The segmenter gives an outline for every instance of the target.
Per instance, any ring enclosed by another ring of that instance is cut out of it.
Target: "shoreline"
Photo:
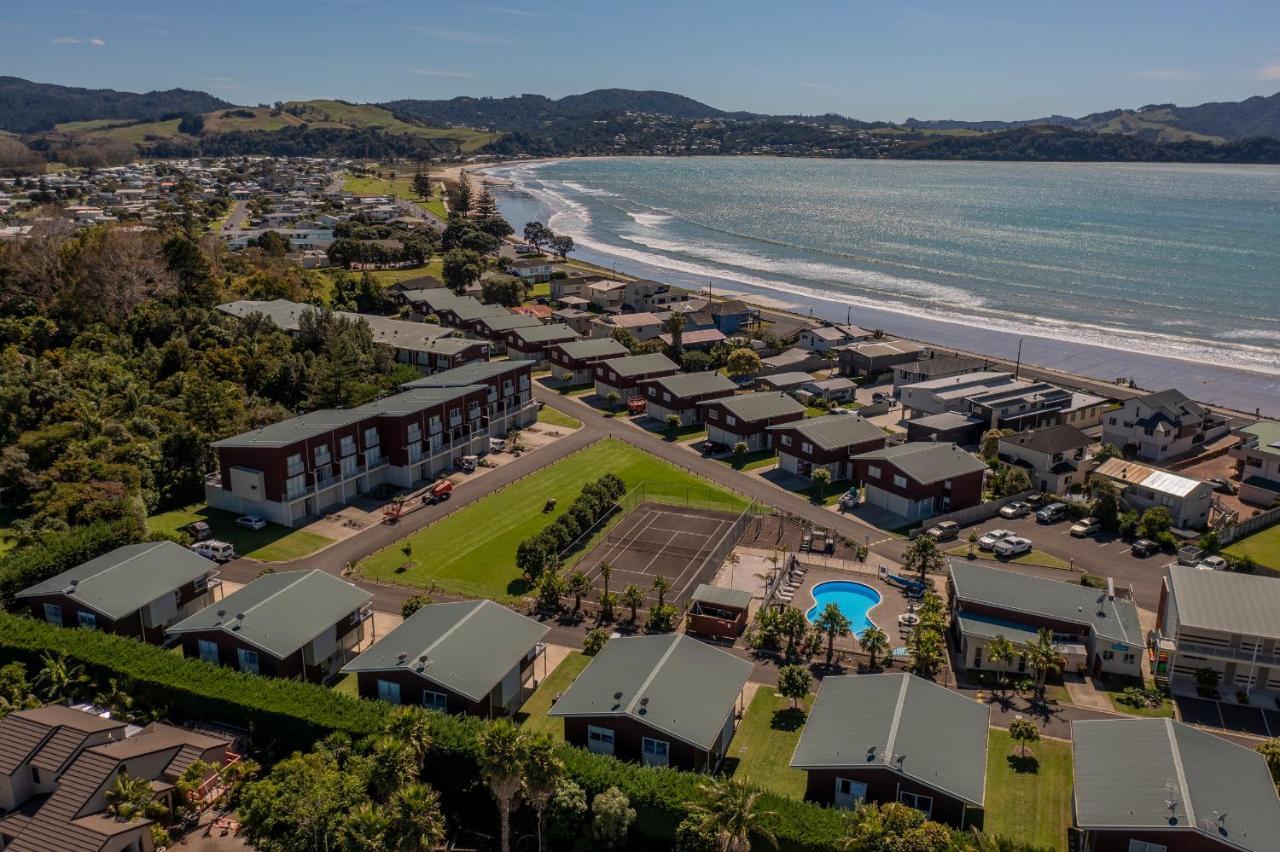
[[[1014,362],[1021,345],[1021,364],[1121,389],[1116,379],[1133,379],[1134,387],[1156,391],[1175,386],[1194,399],[1248,417],[1265,416],[1280,417],[1280,376],[1241,368],[1038,334],[1033,330],[1015,331],[982,327],[980,318],[957,315],[951,320],[897,310],[852,304],[840,298],[788,292],[783,288],[764,287],[726,277],[695,275],[664,264],[661,254],[639,261],[610,252],[607,245],[580,243],[575,253],[579,259],[614,273],[659,280],[703,293],[711,283],[715,294],[729,295],[771,312],[841,323],[848,320],[862,327],[884,329],[886,333],[941,349]],[[489,175],[489,179],[505,181],[492,187],[502,204],[534,205],[554,215],[556,208],[509,177]],[[483,176],[487,171],[574,159],[561,157],[485,164],[470,171]]]

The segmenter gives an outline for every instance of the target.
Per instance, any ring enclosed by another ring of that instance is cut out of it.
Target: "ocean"
[[[574,238],[581,258],[633,274],[698,288],[723,288],[780,299],[798,311],[995,355],[1010,356],[1022,340],[1024,361],[1104,378],[1133,377],[1142,387],[1178,386],[1193,397],[1246,410],[1280,413],[1280,167],[1175,165],[936,162],[709,157],[575,159],[499,166],[486,170],[515,184],[498,195],[502,210],[517,230],[534,218]]]

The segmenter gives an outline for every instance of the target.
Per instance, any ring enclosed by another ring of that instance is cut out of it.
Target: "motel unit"
[[[661,353],[647,354],[621,357],[604,360],[594,365],[595,392],[598,396],[606,398],[612,393],[616,393],[624,402],[634,397],[643,396],[644,391],[638,387],[644,381],[680,374],[680,366]]]
[[[732,381],[715,370],[697,373],[677,373],[640,382],[639,388],[646,401],[647,416],[662,422],[671,414],[679,417],[681,426],[688,426],[702,422],[705,402],[732,396],[736,393],[737,385]]]

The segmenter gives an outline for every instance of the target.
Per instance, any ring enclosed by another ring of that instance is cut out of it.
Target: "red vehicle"
[[[431,505],[448,500],[454,487],[452,482],[447,479],[442,479],[434,485],[424,498],[424,502]]]
[[[627,402],[628,413],[632,415],[644,414],[646,410],[646,400],[642,397],[637,396],[630,398]]]

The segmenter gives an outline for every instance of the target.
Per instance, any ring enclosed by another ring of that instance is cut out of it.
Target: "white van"
[[[223,541],[210,539],[192,545],[190,549],[199,555],[217,562],[227,562],[237,557],[232,545]]]
[[[489,451],[493,453],[499,453],[506,452],[508,444],[506,439],[498,438],[490,438],[489,443]]]

